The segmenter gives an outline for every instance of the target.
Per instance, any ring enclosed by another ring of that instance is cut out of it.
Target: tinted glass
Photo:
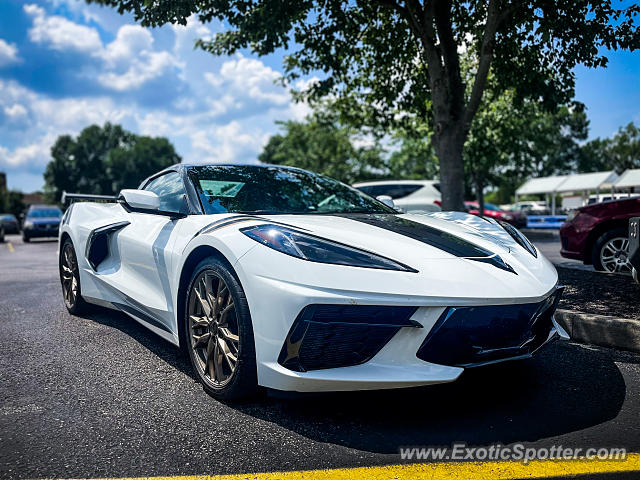
[[[30,218],[42,218],[55,217],[59,217],[63,214],[59,209],[53,208],[48,208],[46,209],[33,209],[28,212],[27,217]]]
[[[485,203],[484,206],[485,210],[497,211],[501,211],[503,210],[499,207],[493,204],[489,203]]]
[[[395,199],[402,198],[407,196],[422,188],[422,185],[408,184],[392,184],[388,185],[373,185],[358,187],[358,189],[375,198],[376,197],[382,195],[387,195]]]
[[[350,213],[398,213],[379,202],[348,186],[325,176],[301,170],[275,167],[245,166],[203,166],[189,168],[189,175],[199,196],[206,214],[231,212],[240,213],[309,214]]]
[[[181,176],[176,172],[170,172],[154,179],[144,187],[144,190],[152,191],[158,195],[160,199],[160,210],[170,212],[177,212],[186,213],[185,196],[186,192],[184,186]]]

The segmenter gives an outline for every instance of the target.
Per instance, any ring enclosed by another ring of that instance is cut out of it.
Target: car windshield
[[[59,217],[63,214],[59,209],[53,208],[49,208],[47,209],[35,209],[29,211],[27,217],[30,218],[40,218]]]
[[[489,203],[485,203],[484,206],[485,210],[496,211],[501,211],[503,210],[499,207],[493,204]]]
[[[198,194],[206,214],[226,213],[279,214],[324,214],[347,213],[397,213],[396,211],[351,187],[322,175],[297,169],[255,166],[221,166],[201,166],[191,167],[188,172]]]
[[[3,220],[12,221],[16,221],[16,220],[15,216],[11,215],[2,215],[1,218]]]

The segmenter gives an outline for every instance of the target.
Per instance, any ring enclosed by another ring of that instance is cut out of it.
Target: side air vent
[[[290,370],[302,372],[313,370],[351,366],[364,363],[376,355],[385,344],[403,327],[414,327],[421,328],[421,324],[409,319],[418,307],[343,305],[309,305],[301,311],[291,328],[282,347],[278,362]]]
[[[108,240],[109,236],[115,232],[125,227],[131,223],[127,221],[123,221],[105,226],[94,230],[91,232],[87,241],[85,255],[88,262],[94,271],[96,271],[101,263],[109,256]]]

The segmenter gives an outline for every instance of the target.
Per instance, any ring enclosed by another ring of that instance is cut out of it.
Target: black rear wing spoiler
[[[117,202],[117,196],[88,194],[68,193],[63,190],[61,201],[63,205],[68,201],[72,203],[77,200],[99,201],[102,202]]]

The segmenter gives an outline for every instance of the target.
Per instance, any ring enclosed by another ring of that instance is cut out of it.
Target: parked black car
[[[5,234],[19,234],[19,224],[17,219],[14,215],[7,213],[3,213],[5,214],[0,214],[0,222],[4,228]]]
[[[34,205],[29,208],[26,214],[23,225],[22,232],[23,242],[29,242],[31,238],[58,237],[59,224],[62,216],[62,212],[57,206],[41,205]]]

